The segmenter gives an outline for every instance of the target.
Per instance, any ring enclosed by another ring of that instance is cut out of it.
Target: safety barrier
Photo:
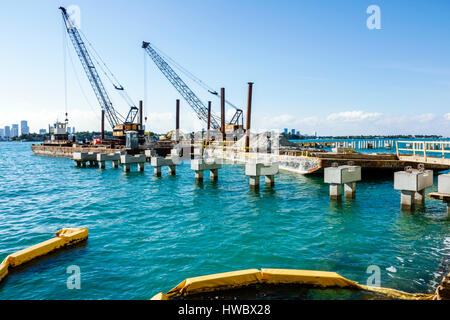
[[[56,237],[45,241],[14,253],[7,256],[0,265],[0,281],[7,276],[10,267],[13,268],[24,264],[38,257],[45,255],[58,249],[76,244],[87,239],[88,235],[88,229],[84,228],[65,228],[56,232]]]
[[[183,281],[167,293],[159,293],[150,299],[155,300],[169,300],[176,297],[185,297],[193,294],[226,290],[240,288],[255,284],[289,284],[308,285],[323,288],[345,288],[375,292],[393,298],[405,300],[431,300],[436,296],[433,294],[408,293],[393,289],[376,287],[361,285],[342,276],[334,272],[284,269],[249,269],[247,270],[235,271],[190,278]]]

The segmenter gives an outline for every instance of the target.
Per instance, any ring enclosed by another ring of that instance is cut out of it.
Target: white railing
[[[442,155],[444,159],[446,154],[450,154],[450,141],[419,141],[411,140],[409,141],[396,141],[397,156],[406,155],[402,153],[401,155],[402,151],[406,151],[410,154],[411,152],[413,156],[418,156],[426,158],[430,156],[429,153],[438,154]],[[400,144],[404,144],[407,146],[403,148],[398,145]]]

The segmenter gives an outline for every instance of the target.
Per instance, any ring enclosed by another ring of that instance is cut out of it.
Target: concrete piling
[[[72,158],[76,163],[77,167],[81,167],[85,168],[88,161],[91,167],[93,166],[97,166],[97,153],[93,152],[74,152],[72,156]]]
[[[425,189],[433,186],[433,170],[424,170],[408,169],[404,171],[399,171],[394,173],[394,190],[401,190],[401,210],[413,210],[416,204],[424,204],[425,194]]]
[[[201,183],[203,182],[204,172],[203,170],[199,170],[195,171],[195,180],[197,183]]]
[[[100,153],[98,154],[97,155],[97,159],[98,165],[100,169],[105,169],[106,165],[106,161],[112,161],[112,165],[114,169],[115,168],[118,167],[118,163],[120,159],[120,154],[118,153],[114,153],[106,154]],[[116,165],[117,163],[117,167]]]
[[[146,156],[144,154],[132,155],[126,154],[122,154],[124,155],[120,155],[120,161],[123,166],[124,170],[124,172],[129,172],[132,164],[137,164],[138,168],[138,171],[143,171],[146,160]]]
[[[249,176],[249,184],[251,189],[258,189],[260,185],[260,176]]]
[[[147,162],[151,162],[151,158],[157,156],[156,150],[147,149],[146,151],[145,149],[145,154]]]
[[[344,195],[346,199],[355,199],[356,193],[356,182],[350,182],[344,184]]]
[[[341,200],[342,196],[342,184],[331,183],[329,186],[329,191],[330,195],[329,195],[331,200]]]
[[[156,156],[152,156],[151,159],[150,163],[154,168],[154,173],[155,177],[161,177],[161,168],[166,166],[169,167],[169,175],[175,175],[176,173],[176,167],[179,163],[179,159],[176,157],[171,157],[165,158]]]
[[[438,176],[438,190],[439,191],[428,194],[428,197],[432,199],[441,200],[446,204],[446,211],[449,216],[450,214],[450,174],[442,174]]]
[[[330,184],[330,200],[340,200],[342,197],[342,185],[344,185],[344,193],[346,199],[354,199],[356,195],[356,182],[361,181],[361,166],[356,166],[345,165],[343,166],[331,167],[325,168],[324,173],[324,182]]]
[[[211,169],[210,172],[210,180],[213,181],[218,181],[218,169]]]
[[[203,178],[204,176],[203,172],[206,170],[210,170],[210,180],[213,181],[217,181],[218,179],[218,172],[222,167],[222,162],[217,159],[193,159],[191,162],[191,170],[195,170],[195,181],[198,182],[203,182]]]
[[[245,175],[249,176],[249,184],[251,189],[258,189],[260,185],[260,176],[265,176],[266,187],[271,188],[275,185],[275,176],[279,171],[279,163],[246,163],[245,168]]]
[[[270,188],[274,186],[275,184],[275,176],[273,175],[266,175],[265,178],[265,183],[266,187],[270,187]]]

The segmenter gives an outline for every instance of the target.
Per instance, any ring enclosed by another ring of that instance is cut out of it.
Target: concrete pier
[[[218,170],[222,168],[222,162],[216,159],[194,159],[192,160],[191,161],[191,170],[195,170],[195,181],[198,182],[203,182],[203,178],[204,176],[203,172],[206,170],[210,170],[210,180],[213,181],[217,181],[218,179]]]
[[[97,164],[97,153],[93,152],[74,152],[72,158],[76,163],[77,168],[78,167],[86,167],[86,164],[88,161],[90,166],[96,166]]]
[[[342,199],[342,184],[338,184],[332,183],[329,187],[330,199],[334,200],[338,200]]]
[[[124,172],[129,172],[132,164],[137,164],[138,168],[138,171],[144,171],[144,168],[146,160],[146,156],[142,154],[136,155],[122,154],[124,155],[120,155],[120,161],[123,166],[124,170]]]
[[[245,175],[250,177],[249,178],[250,189],[258,189],[260,185],[260,176],[265,176],[266,187],[271,188],[275,185],[275,176],[279,171],[279,163],[246,163],[245,168]]]
[[[156,150],[152,150],[148,149],[149,150],[145,150],[145,155],[147,159],[147,162],[151,162],[151,158],[157,156]]]
[[[401,190],[401,206],[402,210],[412,210],[416,204],[424,204],[425,196],[425,189],[433,186],[433,170],[420,170],[410,169],[406,171],[395,172],[394,177],[394,190]]]
[[[108,154],[97,154],[97,161],[100,169],[104,169],[106,161],[111,161],[112,163],[113,168],[117,168],[120,160],[120,153],[112,153]]]
[[[167,158],[160,157],[154,156],[155,157],[151,157],[151,164],[154,168],[154,175],[157,177],[161,177],[161,169],[164,165],[165,166],[169,167],[169,175],[175,175],[176,173],[176,167],[179,163],[179,162],[178,158],[173,157]]]
[[[356,182],[350,182],[344,184],[344,195],[346,199],[354,199],[356,195]]]
[[[438,176],[438,192],[434,192],[429,194],[428,195],[429,198],[443,201],[446,205],[447,214],[449,214],[450,216],[450,174],[442,174]]]
[[[346,199],[354,199],[356,195],[356,182],[361,181],[361,167],[357,166],[343,165],[344,166],[331,167],[325,168],[324,173],[324,182],[330,185],[330,199],[335,200],[340,200],[342,197],[342,185],[344,185],[344,193]]]

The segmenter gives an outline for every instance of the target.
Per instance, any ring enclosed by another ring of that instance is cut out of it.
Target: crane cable
[[[144,63],[144,106],[145,118],[145,122],[147,122],[148,114],[148,108],[147,104],[148,98],[148,88],[147,83],[148,81],[147,76],[148,78],[147,71],[148,70],[147,63],[147,55],[145,51],[143,51]]]
[[[152,44],[151,45],[155,51],[164,58],[169,61],[180,71],[192,80],[201,86],[202,88],[210,93],[220,99],[221,97],[219,93],[214,89],[205,83],[200,79],[194,75],[193,74],[170,57],[161,50]],[[237,110],[240,109],[226,99],[225,103],[229,105],[235,109]]]
[[[134,103],[124,88],[112,72],[108,67],[97,51],[81,30],[78,30],[83,39],[88,45],[91,50],[91,55],[94,61],[110,82],[113,86],[119,93],[125,101],[130,107],[135,107]],[[121,114],[116,111],[122,118],[124,118]]]
[[[67,68],[66,64],[67,56],[67,52],[66,48],[67,42],[67,35],[65,25],[64,27],[64,24],[62,25],[63,29],[62,45],[63,47],[63,59],[64,79],[64,99],[65,111],[66,119],[67,121],[68,107],[68,97],[67,78]]]
[[[71,63],[72,69],[74,73],[76,80],[81,92],[87,103],[97,119],[100,120],[100,118],[94,108],[92,104],[89,100],[83,88],[79,77],[76,70],[75,66],[70,49],[68,45],[68,43],[67,36],[65,40],[66,51],[68,54],[69,59]]]

